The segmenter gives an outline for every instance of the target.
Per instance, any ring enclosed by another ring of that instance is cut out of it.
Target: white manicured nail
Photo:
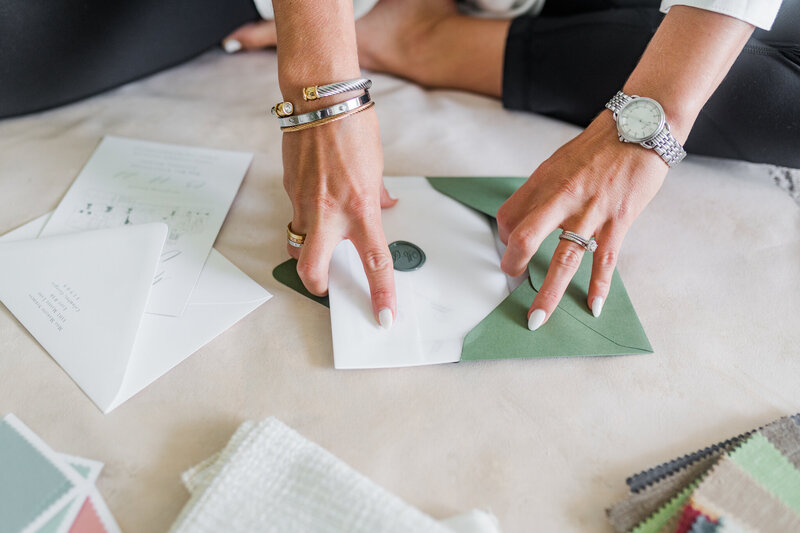
[[[383,329],[388,330],[392,327],[393,321],[393,316],[392,311],[388,308],[384,308],[378,313],[379,324]]]
[[[546,314],[544,310],[540,309],[535,309],[528,319],[528,326],[529,330],[534,331],[540,327],[545,320]]]
[[[242,45],[241,42],[235,39],[227,39],[223,44],[223,48],[227,53],[232,54],[242,49]]]
[[[604,303],[604,298],[599,296],[592,299],[591,310],[594,317],[599,317],[601,313]]]

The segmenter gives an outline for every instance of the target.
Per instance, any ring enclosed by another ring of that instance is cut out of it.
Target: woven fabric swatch
[[[800,522],[792,529],[799,514],[795,506],[800,507],[800,473],[765,436],[757,432],[729,454],[722,456],[707,475],[703,475],[673,498],[656,512],[634,528],[635,533],[672,532],[677,527],[682,508],[687,504],[702,510],[707,516],[715,519],[724,514],[729,520],[728,528],[732,530],[738,527],[747,531],[756,526],[762,531],[787,531],[800,530]],[[753,499],[760,505],[755,509],[736,504],[735,498],[747,499],[750,493],[761,495]],[[779,524],[779,529],[766,529],[768,524]],[[770,509],[766,516],[758,509]],[[744,489],[736,489],[737,481]],[[738,470],[732,470],[729,465],[734,465]],[[738,472],[744,475],[735,477]],[[789,523],[789,528],[783,526]]]
[[[196,490],[171,529],[172,533],[196,533],[225,531],[229,533],[308,531],[322,533],[418,532],[423,533],[451,533],[450,529],[391,494],[348,466],[324,449],[303,437],[274,418],[270,418],[235,436],[213,464],[195,472],[203,481],[194,484]]]
[[[701,510],[695,507],[690,503],[684,507],[674,533],[689,533],[698,520],[702,519],[715,529],[717,522],[709,517]]]
[[[738,444],[747,438],[752,432],[748,432],[680,457],[676,458],[633,475],[626,479],[626,483],[632,493],[639,492],[650,486],[703,459],[713,455],[717,457],[724,451],[732,449]]]
[[[711,521],[702,514],[696,517],[696,518],[689,528],[688,533],[717,533],[720,524]]]
[[[800,473],[781,453],[769,440],[760,433],[756,433],[744,444],[730,453],[730,459],[743,469],[759,483],[791,508],[796,513],[800,514]]]
[[[722,449],[718,449],[710,455],[705,456],[686,466],[668,477],[661,479],[637,492],[631,493],[623,500],[611,507],[607,512],[610,521],[615,530],[620,533],[629,531],[653,514],[698,478],[709,470],[722,454]]]
[[[730,450],[745,440],[756,431],[762,430],[776,426],[781,426],[780,430],[773,430],[765,434],[781,452],[789,457],[790,446],[785,450],[772,438],[779,433],[792,433],[793,429],[790,424],[794,423],[794,429],[800,428],[800,413],[794,415],[781,418],[765,426],[747,432],[710,446],[671,460],[633,475],[625,480],[631,492],[638,492],[664,478],[668,477],[676,472],[697,461],[712,454],[718,454],[720,450]],[[794,445],[794,456],[800,453],[797,449],[797,441]],[[790,459],[800,470],[800,465],[794,459]]]
[[[784,417],[760,428],[675,459],[629,477],[626,481],[631,491],[627,497],[607,510],[608,517],[612,525],[617,532],[629,531],[655,514],[664,506],[668,506],[674,514],[677,510],[679,495],[683,493],[684,501],[689,497],[686,489],[694,480],[708,472],[713,464],[725,453],[731,451],[758,431],[795,466],[800,462],[800,414],[789,417]],[[653,530],[657,531],[674,515],[663,510],[659,514],[664,520]]]
[[[731,517],[744,526],[766,533],[783,533],[789,531],[800,531],[800,516],[764,487],[744,470],[730,457],[722,458],[691,496],[691,505],[696,508],[701,507],[717,516]]]
[[[800,470],[800,424],[795,417],[784,417],[773,423],[766,426],[760,430],[760,433],[766,437],[796,469]]]

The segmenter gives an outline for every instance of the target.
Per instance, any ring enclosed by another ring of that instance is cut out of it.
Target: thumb
[[[234,53],[242,49],[247,50],[253,50],[276,46],[277,42],[277,35],[275,22],[270,20],[261,21],[248,23],[242,26],[226,37],[222,42],[222,46],[225,51],[229,53]]]
[[[397,199],[392,197],[384,185],[382,185],[380,201],[381,208],[390,208],[394,206],[398,201]]]

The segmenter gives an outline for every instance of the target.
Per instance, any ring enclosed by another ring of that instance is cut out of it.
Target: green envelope
[[[585,254],[582,263],[557,308],[544,326],[532,333],[527,327],[527,312],[545,276],[551,258],[558,243],[559,230],[550,235],[543,243],[529,264],[529,280],[525,281],[468,333],[463,344],[461,360],[617,355],[653,353],[653,351],[617,271],[613,275],[611,288],[600,317],[594,318],[586,304],[591,268],[591,254]],[[493,218],[502,204],[525,182],[526,178],[466,178],[436,177],[427,179],[436,190]],[[303,288],[294,268],[293,259],[275,268],[274,275],[278,281],[316,300]]]
[[[273,273],[273,277],[281,283],[308,298],[329,308],[329,296],[319,297],[309,292],[305,287],[297,272],[297,260],[292,258],[274,268]]]

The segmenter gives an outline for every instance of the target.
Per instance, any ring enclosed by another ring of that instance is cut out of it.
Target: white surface
[[[280,99],[274,51],[228,55],[219,50],[167,72],[65,108],[0,123],[0,233],[55,207],[103,135],[112,134],[184,144],[255,152],[255,158],[214,247],[276,296],[110,415],[102,416],[5,308],[0,307],[0,413],[15,412],[59,451],[98,459],[107,464],[97,484],[126,533],[166,531],[188,499],[179,474],[222,448],[241,421],[274,415],[408,503],[439,519],[476,507],[494,512],[504,533],[610,531],[603,509],[626,495],[624,479],[629,474],[800,410],[800,296],[800,209],[788,195],[773,185],[767,167],[690,156],[670,173],[662,189],[627,234],[618,269],[656,353],[647,356],[486,361],[466,364],[342,372],[333,369],[329,311],[272,280],[271,269],[286,259],[286,225],[293,213],[282,184],[280,132],[266,110]],[[575,127],[534,115],[504,111],[498,101],[451,91],[427,91],[390,77],[372,74],[388,175],[524,176],[579,131]]]
[[[81,313],[70,317],[65,329],[73,334],[68,337],[54,334],[51,325],[43,319],[43,315],[26,313],[26,288],[17,286],[32,275],[26,257],[10,252],[8,258],[17,260],[0,266],[0,271],[7,276],[9,290],[14,289],[13,301],[0,298],[12,309],[18,307],[25,316],[17,316],[104,413],[108,414],[273,296],[253,281],[215,250],[210,254],[182,317],[172,317],[142,312],[141,306],[131,305],[135,298],[152,294],[147,276],[141,277],[141,268],[152,270],[153,260],[158,261],[166,230],[164,224],[148,224],[147,226],[164,226],[154,259],[138,249],[130,238],[131,230],[142,226],[131,226],[96,232],[72,233],[61,239],[57,237],[23,241],[20,246],[30,247],[45,246],[41,253],[62,258],[54,268],[52,262],[39,262],[58,274],[61,283],[77,284],[96,292],[81,295]],[[0,257],[4,256],[2,242],[35,238],[51,218],[50,213],[0,237]],[[67,246],[76,239],[86,239],[98,257],[87,256],[82,249],[75,258],[74,271],[64,272],[64,253],[57,248],[58,241],[65,241]],[[109,293],[109,286],[128,292],[124,295]],[[120,265],[110,267],[105,256],[113,257]],[[95,304],[87,309],[93,295],[95,302],[105,301],[104,305]],[[111,235],[105,242],[97,237],[104,233]],[[135,275],[139,275],[140,285],[133,283]],[[81,329],[74,332],[72,323],[77,323]],[[92,269],[101,264],[100,275]],[[92,348],[99,340],[107,344]],[[107,343],[116,344],[116,348],[108,348]],[[7,271],[17,265],[15,273]]]
[[[362,263],[354,246],[347,240],[335,249],[330,269],[330,300],[332,341],[336,369],[382,368],[456,362],[460,360],[463,341],[468,332],[508,296],[507,280],[502,271],[489,218],[436,191],[425,178],[385,178],[386,188],[399,202],[382,216],[387,242],[407,241],[419,246],[427,257],[421,269],[409,272],[394,271],[398,305],[393,327],[388,330],[381,328],[375,320],[369,295],[369,287]]]
[[[214,150],[106,136],[100,143],[41,232],[42,237],[93,229],[120,227],[124,225],[162,222],[170,226],[147,307],[147,312],[171,316],[182,315],[233,200],[252,159],[252,154]]]

